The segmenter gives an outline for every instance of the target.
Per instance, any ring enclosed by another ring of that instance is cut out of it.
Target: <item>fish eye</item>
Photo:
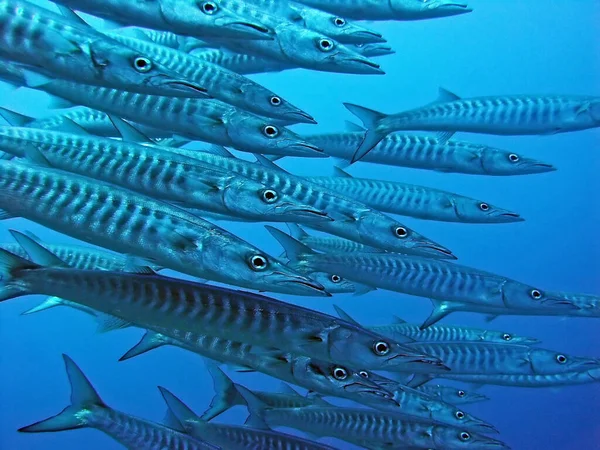
[[[347,370],[341,367],[335,367],[333,371],[333,376],[338,380],[344,380],[348,377],[348,373]]]
[[[268,261],[267,260],[264,256],[260,255],[254,255],[250,258],[250,262],[253,269],[257,271],[261,271],[266,269],[268,265]]]
[[[204,2],[201,7],[202,11],[206,14],[208,15],[212,15],[216,13],[218,11],[218,7],[216,3],[209,1],[208,2]]]
[[[530,293],[531,297],[536,300],[538,300],[542,297],[542,293],[538,290],[537,289],[533,289]]]
[[[460,439],[463,441],[468,441],[471,437],[471,436],[468,432],[464,432],[464,431],[460,433]]]
[[[514,154],[510,154],[508,157],[511,162],[518,162],[520,158],[519,157],[518,155],[513,153]]]
[[[331,280],[332,282],[337,284],[338,283],[341,281],[341,277],[338,275],[335,274],[331,276]]]
[[[331,40],[327,39],[320,39],[318,44],[319,44],[320,49],[325,52],[329,52],[329,51],[333,50],[334,46],[333,42]]]
[[[134,68],[139,72],[144,73],[149,72],[152,68],[152,63],[148,58],[142,57],[136,57],[134,61]]]
[[[402,227],[396,227],[394,231],[397,237],[404,238],[408,235],[408,232],[406,228]]]
[[[506,333],[502,335],[502,339],[506,341],[510,341],[512,338],[513,337],[509,334]]]
[[[337,17],[334,20],[334,24],[339,27],[342,27],[346,25],[346,21],[343,18]]]
[[[274,96],[273,95],[270,99],[270,102],[272,106],[280,106],[282,102],[280,97]]]
[[[479,206],[482,211],[487,211],[491,208],[490,207],[487,203],[480,203],[480,205]]]
[[[462,390],[459,390],[457,393],[458,396],[462,398],[463,397],[466,395],[466,392]]]
[[[368,379],[369,377],[369,375],[367,371],[361,370],[360,372],[359,370],[359,375],[364,378]]]
[[[264,135],[270,138],[274,138],[278,136],[279,134],[279,129],[276,127],[272,125],[268,125],[263,128],[263,131]]]
[[[461,420],[465,418],[465,416],[464,412],[460,411],[456,411],[455,416],[457,419]]]
[[[379,341],[374,344],[373,349],[376,354],[380,356],[382,356],[387,355],[390,351],[390,349],[389,344],[383,341]]]
[[[565,364],[567,361],[567,357],[564,355],[560,354],[556,356],[556,359],[559,364]]]
[[[262,191],[262,199],[267,203],[273,203],[277,201],[278,199],[278,195],[276,191],[268,189]]]
[[[363,48],[365,44],[359,43],[360,44],[355,44],[355,47],[359,48]]]

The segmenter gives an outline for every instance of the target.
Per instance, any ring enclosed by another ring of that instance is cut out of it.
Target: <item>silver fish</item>
[[[456,375],[454,380],[479,385],[487,384],[503,386],[532,388],[555,387],[593,383],[600,382],[600,368],[593,368],[589,370],[581,371],[580,370],[555,374],[476,374]]]
[[[246,388],[240,386],[239,391],[248,404],[250,412],[248,422],[261,421],[270,426],[283,426],[295,428],[319,436],[327,436],[339,438],[354,443],[367,442],[371,445],[387,447],[386,443],[391,443],[394,447],[403,445],[412,448],[439,449],[462,449],[466,448],[487,449],[496,449],[507,448],[502,442],[490,438],[453,427],[408,419],[407,416],[394,414],[388,411],[383,412],[366,409],[360,409],[344,407],[318,407],[277,409],[266,406]]]
[[[21,427],[18,431],[23,433],[54,432],[82,428],[93,428],[103,432],[127,448],[142,450],[162,450],[167,448],[193,450],[217,450],[221,448],[184,433],[172,429],[165,426],[129,415],[113,409],[105,404],[85,375],[72,359],[63,354],[66,370],[71,387],[71,403],[61,412],[57,415],[25,427]]]
[[[188,53],[196,49],[206,47],[207,43],[200,39],[188,36],[185,36],[167,31],[159,31],[151,29],[136,27],[127,27],[119,30],[120,34],[146,40],[181,51]]]
[[[354,177],[336,166],[334,177],[308,177],[308,179],[329,189],[346,195],[383,212],[414,217],[427,220],[466,223],[508,223],[519,222],[524,220],[520,215],[487,202],[445,191],[428,187],[398,182]]]
[[[354,154],[352,161],[359,160],[387,135],[395,131],[414,130],[445,132],[448,137],[458,131],[501,135],[545,135],[582,130],[600,126],[600,97],[586,96],[556,96],[527,95],[479,97],[464,99],[444,89],[440,89],[440,96],[437,102],[423,107],[392,115],[388,115],[346,102],[346,107],[361,120],[367,129],[364,140]]]
[[[445,173],[457,173],[493,176],[527,175],[555,171],[555,167],[548,163],[526,157],[517,153],[487,146],[463,141],[439,139],[433,136],[419,135],[391,134],[385,138],[363,157],[360,161],[379,164],[437,171]],[[361,128],[358,131],[304,136],[308,140],[320,148],[329,156],[349,161],[364,139],[365,130]]]
[[[288,223],[287,225],[291,235],[297,240],[311,248],[325,253],[330,252],[374,252],[379,253],[384,250],[364,245],[357,242],[346,239],[334,237],[309,235],[299,224]]]
[[[55,3],[125,25],[139,26],[157,30],[169,31],[179,34],[196,37],[203,39],[213,37],[225,37],[235,39],[273,39],[272,31],[263,24],[249,17],[241,16],[232,11],[225,8],[220,0],[201,0],[197,1],[177,0],[158,0],[139,2],[134,2],[119,0],[60,0]]]
[[[333,447],[298,437],[263,428],[250,428],[252,427],[210,423],[198,417],[192,410],[173,394],[164,388],[158,387],[168,407],[169,413],[174,420],[175,424],[180,425],[188,434],[199,439],[205,440],[215,445],[219,445],[230,450],[246,450],[250,448],[304,450],[335,450]]]
[[[0,5],[0,56],[35,68],[37,72],[84,83],[161,95],[191,97],[204,97],[206,94],[199,85],[172,71],[147,54],[133,49],[114,40],[86,25],[68,20],[57,14],[23,0],[1,0]]]
[[[24,217],[84,241],[116,251],[151,259],[161,265],[191,275],[241,286],[305,295],[326,295],[322,286],[292,270],[241,239],[181,209],[106,183],[100,183],[88,178],[53,170],[7,161],[0,161],[0,207],[14,216]]]
[[[455,405],[461,405],[475,403],[490,400],[486,396],[473,391],[469,391],[459,388],[430,383],[417,387],[416,389],[426,394],[439,399],[447,403]]]
[[[300,3],[357,20],[419,20],[459,15],[468,13],[473,10],[464,2],[453,0],[390,0],[385,2],[378,0],[296,0]]]

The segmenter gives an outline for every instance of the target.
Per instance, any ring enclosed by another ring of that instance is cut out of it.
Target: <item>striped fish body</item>
[[[225,51],[218,49],[207,49],[193,54],[195,56],[206,61],[220,66],[231,71],[244,75],[269,72],[278,72],[296,67],[295,65],[278,61],[272,59],[254,55]]]
[[[534,388],[553,387],[593,383],[600,381],[600,369],[594,369],[587,371],[578,371],[556,374],[530,375],[532,374],[463,374],[465,375],[456,374],[448,377],[448,379],[466,383],[495,385],[504,386]]]
[[[458,173],[478,175],[499,176],[522,175],[540,173],[555,170],[551,165],[503,150],[463,141],[450,140],[442,143],[435,137],[423,135],[392,134],[386,137],[361,159],[361,161],[387,165],[429,170],[450,173]],[[341,133],[305,136],[308,140],[316,145],[330,156],[347,160],[351,160],[352,156],[363,140],[364,132]]]
[[[600,126],[600,98],[588,96],[506,96],[459,99],[453,101],[437,103],[405,112],[388,116],[380,121],[378,129],[389,131],[413,130],[463,132],[504,135],[526,135],[549,134],[587,129]]]
[[[428,395],[439,399],[447,403],[455,405],[461,405],[475,403],[488,400],[488,398],[481,394],[471,391],[467,391],[459,388],[428,383],[428,384],[418,387],[417,390],[423,392]]]
[[[133,27],[122,30],[124,35],[128,35],[129,34],[128,30],[132,31],[134,36],[142,36],[145,38],[149,39],[157,44],[161,45],[185,52],[190,52],[197,48],[204,48],[207,44],[206,42],[196,38],[176,34],[172,32],[164,31],[159,31],[134,27]]]
[[[314,250],[325,252],[374,252],[378,253],[384,251],[377,248],[364,245],[357,242],[342,238],[314,236],[311,236],[300,241]]]

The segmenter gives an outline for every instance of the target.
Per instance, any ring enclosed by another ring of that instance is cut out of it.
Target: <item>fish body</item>
[[[23,217],[78,239],[115,251],[151,259],[159,264],[188,274],[233,284],[250,286],[260,289],[271,289],[307,294],[326,295],[321,286],[298,274],[241,239],[183,210],[115,186],[59,171],[7,161],[0,161],[0,207],[14,216]]]
[[[38,164],[74,173],[117,185],[159,199],[193,208],[255,220],[282,221],[327,220],[323,213],[305,205],[296,204],[290,197],[259,183],[236,174],[230,174],[199,162],[195,159],[173,154],[159,146],[140,145],[125,141],[29,128],[0,127],[0,149],[19,157],[24,157]]]
[[[22,433],[52,432],[83,428],[93,428],[103,432],[127,448],[139,450],[161,450],[168,449],[205,450],[219,450],[220,448],[184,433],[153,422],[138,418],[111,408],[104,403],[79,367],[68,356],[63,355],[64,362],[71,387],[71,403],[61,413],[47,419],[19,429]]]
[[[419,20],[459,15],[468,13],[473,10],[465,3],[452,0],[433,0],[429,1],[415,0],[298,0],[300,3],[357,20]]]
[[[338,168],[335,177],[309,177],[309,180],[359,201],[383,212],[437,221],[467,223],[505,223],[518,222],[523,220],[518,214],[503,208],[498,207],[487,202],[440,190],[422,186],[392,181],[378,180],[352,177]]]
[[[455,405],[461,405],[475,403],[489,400],[489,398],[483,395],[473,391],[469,391],[459,388],[430,383],[420,386],[415,389],[428,395],[439,399],[447,403]]]
[[[248,17],[243,17],[223,7],[220,1],[159,0],[136,2],[117,0],[59,0],[58,4],[125,25],[139,26],[156,30],[169,31],[183,35],[201,38],[224,37],[235,39],[273,39],[272,31],[263,24]]]
[[[459,173],[476,175],[499,176],[524,175],[549,172],[556,170],[551,164],[525,157],[516,153],[479,144],[454,140],[443,141],[433,136],[399,134],[395,133],[386,137],[364,156],[360,161],[387,165],[429,170],[447,173]],[[305,136],[305,138],[323,150],[327,155],[349,161],[364,139],[364,131],[337,133]]]
[[[514,387],[539,388],[548,387],[557,387],[571,385],[594,383],[600,381],[600,370],[597,368],[585,371],[577,371],[554,374],[523,374],[519,375],[515,374],[469,374],[461,375],[457,374],[449,378],[457,381],[479,385],[487,384],[494,385]]]
[[[336,237],[320,236],[315,236],[307,233],[297,224],[287,223],[288,227],[292,236],[304,244],[311,248],[325,253],[330,252],[382,252],[382,250],[375,247],[367,246],[351,240]]]
[[[204,48],[207,44],[206,42],[200,39],[188,36],[185,36],[168,31],[160,31],[137,27],[127,27],[119,30],[122,35],[127,36],[136,37],[140,39],[144,39],[173,49],[188,53],[198,48]]]

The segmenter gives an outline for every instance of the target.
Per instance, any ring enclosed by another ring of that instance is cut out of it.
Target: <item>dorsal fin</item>
[[[48,250],[35,240],[16,230],[8,230],[17,242],[29,256],[33,262],[42,266],[59,267],[68,267],[68,265],[53,253]]]
[[[235,156],[228,150],[225,147],[217,145],[211,145],[199,150],[200,151],[218,156],[230,158],[235,158]]]
[[[355,325],[362,327],[363,326],[354,319],[340,307],[334,304],[334,308],[339,317],[344,320]]]
[[[56,4],[56,5],[60,12],[62,16],[71,21],[87,27],[90,27],[90,25],[74,11],[72,9],[62,5],[58,4]]]
[[[35,118],[21,114],[6,108],[0,107],[0,117],[1,117],[12,126],[23,127],[27,126],[36,120]]]
[[[110,121],[120,134],[123,140],[129,142],[139,143],[143,143],[155,145],[155,142],[153,141],[147,136],[132,125],[120,118],[114,115],[108,114],[107,115]]]
[[[257,160],[257,162],[266,167],[270,169],[285,173],[285,174],[289,174],[290,173],[277,165],[272,161],[268,159],[262,155],[258,154],[254,154],[254,155]]]
[[[333,168],[334,176],[344,178],[353,178],[353,176],[348,173],[341,168],[337,166],[334,166]]]
[[[348,131],[353,132],[359,132],[363,133],[367,130],[365,128],[351,121],[345,121],[345,126]]]
[[[393,323],[398,324],[403,324],[408,322],[396,315],[394,315],[393,318]]]
[[[439,87],[438,92],[438,97],[435,103],[440,103],[456,101],[461,99],[461,97],[454,93],[442,87]]]

